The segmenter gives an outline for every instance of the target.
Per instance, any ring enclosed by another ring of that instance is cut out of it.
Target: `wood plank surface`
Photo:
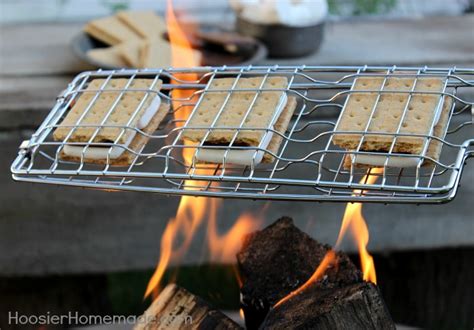
[[[325,40],[321,49],[317,54],[297,59],[266,60],[265,63],[273,64],[277,63],[286,64],[290,63],[330,65],[396,64],[400,65],[441,64],[455,64],[474,63],[474,15],[465,15],[458,17],[436,17],[424,19],[397,20],[391,21],[364,21],[333,23],[327,24]],[[1,76],[10,75],[34,75],[71,74],[91,67],[75,58],[70,46],[71,38],[81,30],[82,23],[52,23],[47,24],[13,25],[1,27],[0,38],[3,45],[0,57]]]
[[[474,14],[455,17],[436,17],[399,20],[347,22],[328,24],[324,42],[319,52],[314,55],[292,60],[296,64],[343,65],[434,65],[438,66],[470,64],[474,63]],[[280,60],[270,60],[269,63],[276,64]]]
[[[80,71],[91,69],[91,66],[79,60],[73,53],[70,43],[72,39],[81,29],[83,24],[73,23],[47,23],[41,24],[22,24],[1,26],[0,31],[1,50],[0,59],[1,76],[10,76],[55,75],[74,74]]]
[[[460,17],[444,17],[398,21],[368,21],[337,23],[328,24],[322,49],[316,54],[298,59],[268,59],[259,64],[357,65],[372,64],[403,65],[474,66],[474,31],[468,27],[474,26],[474,15],[467,15]],[[53,104],[56,95],[64,88],[69,80],[78,72],[94,68],[78,59],[73,53],[70,45],[72,38],[82,29],[82,23],[45,23],[41,24],[13,25],[0,26],[0,106],[0,127],[36,126]]]
[[[67,85],[71,78],[68,76],[10,76],[6,77],[0,77],[0,129],[13,129],[17,127],[34,127],[39,125],[53,105],[57,96]]]

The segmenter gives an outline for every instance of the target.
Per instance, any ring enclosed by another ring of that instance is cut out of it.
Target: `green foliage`
[[[118,12],[116,11],[126,10],[130,8],[130,5],[129,0],[102,0],[101,3],[102,1],[103,6],[107,7],[113,13]]]
[[[140,315],[149,306],[150,302],[149,300],[144,300],[144,295],[147,284],[152,274],[151,270],[146,272],[128,272],[112,273],[107,276],[107,288],[109,300],[112,306],[112,312],[116,315]]]
[[[370,15],[383,14],[388,12],[395,7],[397,0],[354,0],[350,1],[338,0],[328,0],[329,10],[331,14],[336,15],[353,15],[351,16]]]
[[[232,265],[210,264],[195,266],[182,266],[178,268],[171,268],[166,271],[162,283],[162,288],[171,282],[174,282],[200,297],[217,308],[225,310],[237,310],[239,307],[239,289]],[[117,315],[139,315],[151,304],[151,299],[144,300],[143,297],[147,284],[153,273],[150,271],[144,271],[140,272],[124,272],[109,274],[107,277],[109,299],[112,305],[113,313]]]
[[[235,274],[232,265],[212,264],[205,264],[197,266],[182,266],[175,274],[171,268],[164,280],[167,282],[176,277],[174,282],[200,297],[217,308],[224,310],[232,309],[237,310],[239,307],[239,289]]]

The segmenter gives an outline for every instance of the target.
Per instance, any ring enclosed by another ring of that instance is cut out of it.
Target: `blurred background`
[[[95,17],[105,16],[118,10],[131,9],[135,10],[146,9],[152,9],[164,13],[167,1],[141,0],[87,0],[83,1],[65,0],[40,0],[36,1],[20,0],[3,0],[2,4],[1,23],[30,22],[46,22],[57,21],[62,22],[79,21]],[[328,19],[333,20],[358,18],[362,17],[367,19],[380,18],[386,19],[406,17],[420,17],[434,15],[459,15],[465,12],[473,3],[469,0],[383,0],[328,0],[329,12]],[[175,6],[185,8],[192,11],[194,18],[198,13],[200,18],[211,19],[217,21],[222,20],[222,14],[233,15],[229,2],[220,0],[175,0]]]
[[[82,32],[87,21],[110,15],[122,10],[152,10],[162,17],[166,14],[166,0],[1,0],[0,8],[0,329],[9,329],[7,311],[18,311],[23,314],[66,313],[73,310],[88,315],[140,315],[150,303],[143,295],[160,255],[160,240],[169,219],[175,216],[180,198],[138,193],[110,193],[80,189],[18,183],[12,181],[9,168],[21,141],[29,137],[51,108],[57,95],[77,73],[102,67],[114,67],[114,63],[95,61],[90,55],[91,49],[108,47]],[[452,67],[474,67],[474,0],[330,0],[306,1],[312,10],[309,16],[281,16],[276,5],[291,6],[292,1],[173,0],[173,5],[182,22],[197,24],[211,30],[233,33],[231,38],[217,43],[240,43],[239,37],[251,37],[255,44],[251,50],[236,57],[208,57],[209,64],[239,63],[269,65],[382,65]],[[374,255],[380,289],[396,323],[412,327],[449,329],[474,327],[474,316],[471,311],[474,294],[474,225],[471,206],[474,194],[474,172],[472,164],[467,165],[458,197],[446,205],[364,205],[364,213],[370,232],[369,251]],[[238,286],[233,270],[233,254],[216,261],[203,243],[210,237],[205,224],[197,231],[188,251],[182,259],[172,262],[163,281],[175,281],[226,311],[237,311],[239,302]],[[300,228],[323,243],[334,244],[339,230],[345,205],[290,202],[259,202],[232,200],[222,202],[218,212],[217,230],[223,236],[233,228],[243,211],[254,215],[255,220],[249,231],[261,228],[284,215],[292,216]],[[268,26],[281,28],[292,37],[284,39],[269,35]],[[357,263],[356,248],[348,241],[345,247]],[[256,35],[247,23],[268,32]],[[264,6],[262,10],[245,10],[245,6]]]

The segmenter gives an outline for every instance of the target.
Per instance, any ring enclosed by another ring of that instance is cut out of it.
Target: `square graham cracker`
[[[172,64],[172,52],[171,45],[168,41],[161,39],[154,39],[153,41],[149,40],[141,44],[139,51],[139,59],[138,63],[140,68],[169,68]]]
[[[149,39],[162,38],[163,34],[166,32],[167,28],[163,18],[159,16],[153,11],[122,11],[117,14],[118,19],[125,24],[136,33],[141,37],[145,39]]]
[[[140,63],[139,62],[139,52],[141,45],[144,41],[140,40],[134,40],[125,42],[112,46],[104,48],[97,48],[89,50],[87,53],[88,56],[101,64],[108,66],[122,68],[138,68]]]
[[[384,77],[360,77],[355,81],[352,90],[374,90],[374,92],[366,93],[351,92],[342,111],[335,132],[350,131],[363,131],[368,123],[373,107],[376,106],[375,111],[369,126],[367,132],[377,132],[396,133],[409,97],[409,93],[382,93],[376,105],[377,92],[383,85]],[[408,105],[407,113],[404,118],[400,131],[403,134],[413,134],[428,135],[432,125],[437,107],[441,98],[441,94],[425,94],[419,93],[412,96]],[[426,139],[422,137],[399,136],[394,147],[394,152],[419,154],[422,150],[423,144]],[[368,151],[389,151],[394,136],[386,135],[374,135],[365,135],[361,149]],[[414,91],[443,92],[445,78],[419,77]],[[384,87],[383,91],[411,91],[416,78],[389,77]],[[335,134],[333,138],[334,144],[349,150],[356,149],[363,135],[347,133],[348,134]]]
[[[206,139],[205,143],[226,145],[232,140],[236,130],[223,130],[218,128],[239,126],[244,119],[246,113],[250,107],[257,92],[251,91],[240,91],[236,89],[257,89],[261,84],[264,77],[254,77],[250,78],[240,78],[225,107],[216,122],[215,127]],[[222,89],[227,91],[221,92],[207,92],[201,96],[199,106],[193,110],[192,116],[186,125],[197,129],[184,129],[183,138],[195,142],[201,142],[224,103],[236,78],[215,78],[209,85],[209,91]],[[245,121],[242,125],[243,130],[239,132],[234,143],[237,145],[258,146],[265,132],[264,130],[252,130],[252,128],[266,129],[270,126],[284,91],[260,91]],[[286,89],[288,85],[287,77],[272,76],[266,79],[263,89]]]
[[[87,53],[88,56],[101,64],[117,67],[121,68],[126,67],[129,65],[122,56],[121,51],[121,45],[114,46],[103,48],[97,48],[89,50]]]
[[[98,128],[94,127],[86,127],[83,125],[99,125],[103,120],[122,91],[111,91],[109,90],[123,89],[130,79],[118,78],[109,80],[102,93],[98,95],[96,101],[91,105],[93,99],[97,92],[86,92],[100,89],[106,79],[96,79],[91,81],[83,93],[81,94],[72,108],[58,127],[53,134],[53,138],[57,141],[64,141],[71,130],[73,131],[69,138],[68,142],[88,142]],[[147,93],[143,91],[126,91],[121,97],[113,111],[106,120],[103,128],[100,128],[98,133],[92,142],[106,142],[115,141],[122,132],[122,127],[107,127],[109,125],[119,125],[132,127],[136,127],[139,120],[157,94],[152,91],[140,108],[130,124],[127,124]],[[132,89],[149,89],[153,80],[149,79],[134,79],[129,87]],[[127,129],[118,142],[119,143],[125,143],[133,131]],[[157,92],[161,89],[162,81],[157,81],[153,90]],[[91,106],[84,118],[79,122],[80,118],[89,106]],[[68,127],[65,125],[71,125],[76,127]]]
[[[93,37],[109,45],[116,45],[120,43],[138,39],[142,39],[139,35],[122,22],[115,16],[110,16],[90,21],[90,22],[85,25],[84,31]]]
[[[157,112],[148,125],[139,132],[135,136],[128,147],[131,151],[125,149],[121,156],[115,159],[110,159],[108,162],[106,158],[102,159],[91,159],[85,158],[82,160],[86,163],[95,164],[107,164],[115,166],[126,166],[131,164],[137,156],[137,155],[142,149],[149,139],[148,135],[153,134],[169,111],[170,106],[166,103],[161,103],[160,107]],[[69,156],[62,151],[59,156],[62,160],[74,162],[81,162],[81,157]]]
[[[117,46],[119,51],[120,55],[127,65],[132,68],[140,68],[141,63],[140,62],[140,52],[142,45],[147,41],[141,40],[134,40],[125,42]]]

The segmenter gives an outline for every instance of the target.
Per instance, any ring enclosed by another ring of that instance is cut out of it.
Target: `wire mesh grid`
[[[460,68],[398,67],[376,67],[268,66],[229,67],[224,66],[186,69],[126,70],[86,72],[79,74],[58,97],[55,106],[31,138],[23,143],[11,169],[15,180],[103,189],[154,192],[172,195],[187,195],[234,198],[315,201],[406,203],[431,203],[449,201],[455,196],[466,159],[472,155],[472,114],[474,83],[474,69]],[[354,94],[375,93],[378,99],[389,93],[404,95],[407,99],[396,132],[368,131],[378,100],[374,107],[366,127],[356,131],[341,131],[335,129],[346,101]],[[434,95],[439,97],[435,112],[442,112],[443,100],[451,99],[447,129],[439,136],[434,135],[435,119],[431,124],[428,134],[403,134],[401,128],[411,98],[417,95]],[[270,127],[249,127],[244,123],[259,96],[269,92],[285,92],[287,96],[296,98],[297,105],[287,130],[282,132]],[[217,93],[227,94],[214,119],[206,126],[205,138],[197,143],[191,143],[183,138],[184,131],[198,129],[188,124],[203,98]],[[71,126],[71,132],[79,128],[92,128],[94,132],[87,141],[75,142],[70,139],[71,133],[62,141],[54,141],[53,133],[80,96],[90,94],[90,104],[75,124]],[[155,132],[147,133],[130,124],[147,98],[154,98],[158,94],[162,102],[170,104],[170,110]],[[385,160],[382,167],[373,168],[354,165],[354,157],[367,156],[380,156],[380,153],[362,149],[364,138],[375,135],[388,136],[393,140],[388,151],[382,154]],[[216,126],[230,98],[241,93],[251,94],[252,99],[238,126]],[[396,141],[408,136],[424,139],[423,150],[416,158],[415,166],[404,168],[392,166],[391,158],[414,158],[409,154],[394,151]],[[123,96],[135,92],[142,92],[143,96],[127,124],[117,125],[107,120]],[[236,144],[236,136],[249,131],[270,133],[281,138],[281,144],[275,153],[266,147]],[[102,121],[93,125],[80,123],[82,119],[99,97],[113,92],[115,100]],[[358,133],[361,140],[355,150],[343,149],[334,144],[335,135]],[[391,77],[413,78],[413,87],[404,91],[385,90],[384,83]],[[217,129],[232,132],[232,138],[226,146],[206,144],[206,138]],[[200,163],[195,155],[203,149],[215,149],[223,152],[221,161],[216,163]],[[235,165],[227,160],[230,151],[252,151],[252,161],[247,165]],[[354,90],[355,82],[362,77],[383,78],[382,86],[376,89]],[[418,90],[416,85],[420,78],[440,78],[444,87],[438,91]],[[87,150],[94,147],[102,147],[109,151],[102,164],[93,164],[86,160]],[[135,150],[119,140],[127,131],[146,138],[147,143]],[[128,152],[132,157],[127,165],[115,166],[111,158],[112,150],[117,148]],[[120,133],[114,141],[98,142],[94,140],[100,130],[107,128],[119,129]],[[66,160],[61,156],[66,146],[81,146],[81,155],[77,161]],[[262,76],[262,84],[249,88],[237,87],[240,78]],[[229,76],[235,79],[230,88],[210,88],[212,80]],[[288,80],[288,88],[277,88],[265,83],[272,76],[285,76]],[[442,145],[440,159],[433,159],[426,151],[433,140]],[[127,78],[125,87],[117,89],[104,88],[114,78]],[[150,88],[133,88],[133,81],[148,78]],[[258,153],[273,157],[273,162],[266,164],[256,162]],[[98,78],[105,79],[100,88],[94,89],[87,88],[91,81]],[[160,79],[164,83],[158,92],[154,87]]]

